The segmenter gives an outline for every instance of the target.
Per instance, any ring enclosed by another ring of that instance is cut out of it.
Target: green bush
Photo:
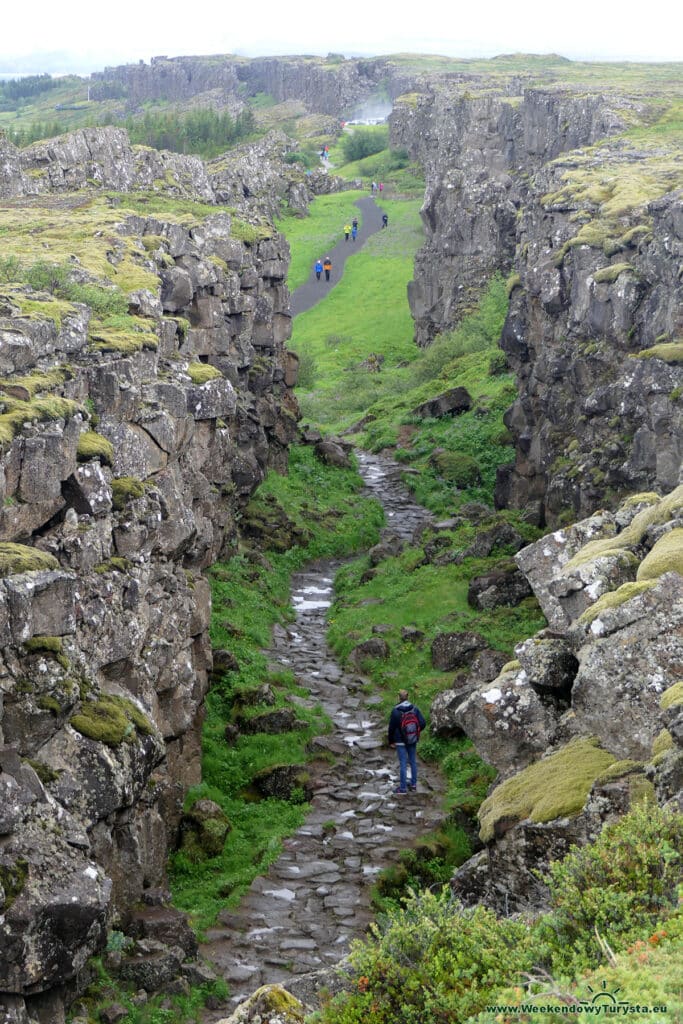
[[[491,1001],[491,993],[508,979],[531,967],[527,928],[522,922],[497,919],[492,912],[482,907],[463,909],[445,890],[439,895],[427,893],[410,896],[402,911],[390,912],[383,929],[371,925],[371,936],[367,941],[354,943],[350,957],[355,976],[356,991],[336,997],[321,1013],[319,1020],[324,1024],[428,1024],[464,1021]]]
[[[432,459],[433,464],[441,476],[448,481],[455,484],[458,488],[465,489],[479,483],[481,479],[481,474],[477,460],[463,453],[443,451],[435,454]]]
[[[388,126],[358,127],[352,131],[344,134],[341,144],[346,162],[354,162],[384,150],[388,145]]]
[[[312,352],[309,348],[301,346],[297,353],[299,359],[298,368],[297,387],[307,390],[312,390],[315,386],[318,374],[317,360]]]
[[[545,958],[556,972],[570,974],[602,962],[603,952],[595,931],[616,951],[627,947],[675,909],[683,864],[683,815],[670,813],[650,804],[642,804],[616,823],[607,827],[592,845],[572,849],[567,857],[551,866],[548,882],[554,909],[539,925],[538,937],[545,950]]]

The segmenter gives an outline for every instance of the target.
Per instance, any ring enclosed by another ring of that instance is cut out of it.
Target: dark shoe
[[[408,784],[408,791],[412,792],[416,792],[417,788],[417,785],[412,784]]]
[[[408,790],[402,790],[398,788],[393,791],[395,795],[407,795]]]

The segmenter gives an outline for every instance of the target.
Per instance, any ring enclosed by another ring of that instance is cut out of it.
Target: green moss
[[[222,372],[212,365],[198,362],[188,364],[187,372],[194,384],[201,385],[211,380],[223,377]]]
[[[496,823],[503,821],[521,821],[528,818],[535,822],[546,822],[560,817],[576,815],[582,809],[592,785],[598,777],[617,760],[613,755],[599,747],[597,740],[584,738],[572,741],[556,753],[535,763],[497,787],[481,806],[479,813],[481,839],[487,843],[494,837]]]
[[[255,245],[260,241],[268,239],[273,236],[273,228],[267,225],[253,225],[237,219],[233,219],[231,225],[231,236],[243,242],[248,245]]]
[[[518,659],[514,659],[504,664],[500,671],[499,675],[509,672],[514,671],[519,671],[521,668],[521,664]]]
[[[147,718],[132,701],[122,697],[104,694],[95,701],[88,701],[83,704],[80,712],[71,718],[70,723],[75,730],[88,737],[111,746],[118,746],[122,741],[131,742],[137,734],[148,735],[153,733],[153,727]]]
[[[655,585],[655,581],[645,581],[641,582],[627,582],[616,590],[604,594],[580,616],[579,623],[588,624],[600,616],[605,610],[618,607],[640,594],[650,589]]]
[[[77,448],[77,457],[79,462],[84,462],[98,457],[104,463],[112,466],[114,454],[113,444],[100,434],[92,430],[88,430],[80,435]]]
[[[0,864],[0,885],[4,891],[5,897],[4,902],[0,908],[3,914],[7,912],[23,890],[28,874],[28,862],[22,858],[18,858],[14,864],[8,866]]]
[[[660,707],[664,710],[683,704],[683,681],[674,684],[663,693],[660,702]]]
[[[648,581],[655,580],[665,572],[673,571],[683,575],[683,528],[675,528],[661,537],[641,563],[637,573],[637,581]]]
[[[66,672],[69,668],[70,664],[68,659],[63,650],[62,640],[60,637],[46,636],[36,636],[26,641],[24,645],[28,653],[40,653],[52,655]]]
[[[564,572],[590,562],[606,554],[612,554],[617,550],[637,546],[641,541],[648,527],[668,522],[673,512],[683,505],[683,484],[667,495],[639,512],[625,529],[616,536],[605,537],[589,542],[564,566]]]
[[[104,562],[96,565],[93,571],[98,574],[106,574],[112,572],[119,572],[124,573],[128,572],[131,566],[131,562],[125,558],[115,556]]]
[[[139,478],[125,476],[117,478],[112,481],[112,501],[114,510],[119,511],[123,510],[128,501],[140,498],[144,495],[144,485]]]
[[[521,287],[521,278],[518,273],[514,273],[509,276],[506,282],[506,292],[509,297],[515,288]]]
[[[56,698],[48,695],[43,695],[38,699],[37,704],[40,709],[48,711],[55,715],[59,715],[62,710],[62,706]]]
[[[11,399],[4,399],[2,403],[4,410],[0,416],[0,444],[9,443],[21,430],[24,423],[33,421],[44,422],[71,418],[79,409],[78,402],[57,396],[50,396],[27,401]]]
[[[446,480],[454,484],[462,490],[475,485],[481,481],[481,472],[477,461],[472,457],[461,452],[442,451],[434,454],[430,460],[440,475]]]
[[[57,780],[59,778],[60,772],[52,768],[52,767],[41,761],[28,758],[25,758],[26,763],[33,769],[40,780],[45,785]]]
[[[59,563],[55,557],[38,549],[15,543],[7,542],[0,542],[0,578],[9,575],[33,571],[59,569]]]
[[[655,760],[661,755],[673,747],[673,739],[669,731],[666,728],[662,729],[653,742],[652,749],[652,755]]]
[[[19,389],[25,391],[28,399],[32,399],[39,391],[49,391],[63,383],[66,376],[66,371],[62,369],[53,369],[48,371],[35,371],[27,375],[0,379],[0,391],[12,394],[13,389]]]
[[[628,272],[634,273],[634,268],[629,263],[619,263],[601,269],[595,272],[593,278],[596,283],[613,283],[618,279],[621,274]]]
[[[643,359],[648,358],[656,358],[668,363],[673,363],[675,364],[683,362],[683,340],[676,340],[676,341],[657,344],[647,349],[642,350],[635,355],[635,358]]]
[[[623,501],[620,507],[626,509],[631,508],[637,505],[642,504],[652,505],[655,504],[661,500],[661,496],[656,492],[641,492],[630,496]]]
[[[642,763],[626,759],[614,763],[597,777],[595,781],[598,783],[606,783],[622,777],[636,771],[642,771],[643,767]]]

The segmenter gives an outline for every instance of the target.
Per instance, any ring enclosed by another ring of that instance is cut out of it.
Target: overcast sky
[[[85,74],[109,64],[128,63],[158,55],[237,53],[244,55],[319,53],[376,54],[403,52],[438,53],[457,56],[490,56],[511,52],[554,53],[577,59],[668,61],[682,59],[680,11],[672,0],[648,0],[630,15],[628,6],[594,0],[573,0],[559,4],[548,0],[471,0],[458,4],[452,0],[396,0],[392,3],[362,0],[257,0],[253,2],[205,0],[195,4],[183,0],[127,0],[98,3],[90,0],[36,0],[30,4],[4,4],[0,42],[0,71],[75,70]]]

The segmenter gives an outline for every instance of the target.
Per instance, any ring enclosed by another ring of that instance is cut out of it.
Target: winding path
[[[386,720],[376,712],[380,697],[366,695],[363,677],[342,670],[327,647],[325,615],[333,599],[333,577],[341,561],[314,564],[294,577],[292,601],[297,618],[289,628],[276,627],[269,653],[272,668],[289,667],[309,693],[307,698],[291,697],[292,701],[307,706],[321,705],[333,722],[333,731],[312,741],[315,749],[336,758],[334,765],[321,761],[315,772],[315,794],[305,823],[284,844],[284,850],[265,876],[257,876],[237,910],[221,913],[217,926],[208,932],[202,952],[230,984],[233,1001],[241,1001],[263,983],[292,983],[293,977],[338,963],[349,949],[351,939],[362,936],[373,915],[370,906],[370,885],[381,868],[396,861],[400,852],[441,821],[442,785],[440,776],[427,765],[420,765],[418,793],[396,798],[396,753],[384,745]],[[415,503],[399,480],[400,466],[377,455],[358,454],[367,493],[376,496],[385,507],[391,531],[409,540],[418,526],[432,519],[429,512]],[[218,1011],[209,1021],[225,1016]]]
[[[357,200],[354,204],[362,213],[362,221],[356,241],[343,239],[332,248],[321,252],[320,257],[330,256],[332,263],[331,280],[326,282],[323,274],[319,282],[316,278],[312,266],[309,279],[293,292],[290,301],[291,312],[293,317],[310,309],[320,301],[339,283],[347,258],[360,249],[368,238],[382,228],[382,209],[376,205],[374,198],[368,196]]]

